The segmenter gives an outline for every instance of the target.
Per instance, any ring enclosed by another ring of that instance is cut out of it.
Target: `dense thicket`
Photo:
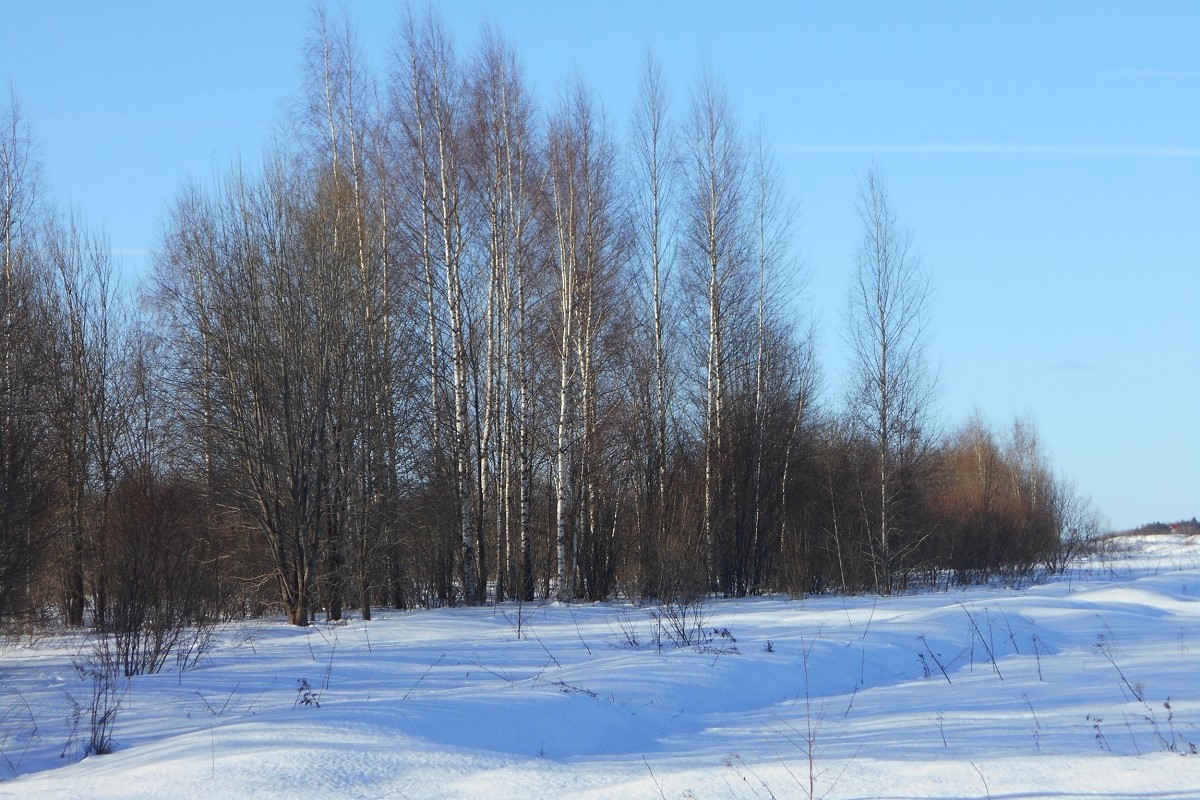
[[[1066,544],[1092,532],[1093,515],[1046,466],[1031,425],[1022,421],[1002,440],[977,419],[949,437],[936,433],[935,382],[926,365],[927,282],[877,177],[862,186],[862,234],[845,329],[853,379],[844,400],[820,407],[810,326],[792,292],[795,249],[786,193],[768,150],[743,130],[717,78],[705,73],[685,99],[672,104],[659,65],[648,59],[629,126],[612,120],[583,84],[567,84],[548,107],[539,105],[509,44],[490,31],[464,56],[435,15],[408,17],[383,79],[369,73],[347,22],[315,18],[300,100],[261,167],[233,164],[215,185],[184,187],[171,205],[153,273],[135,305],[117,288],[106,242],[55,211],[39,190],[32,141],[14,99],[0,141],[2,280],[0,292],[0,616],[11,622],[49,613],[72,625],[91,623],[118,638],[130,673],[160,666],[178,626],[280,607],[294,624],[373,608],[536,599],[671,598],[696,594],[879,590],[1062,565]]]

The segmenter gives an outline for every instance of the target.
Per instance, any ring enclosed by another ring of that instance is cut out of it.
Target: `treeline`
[[[303,94],[260,169],[233,164],[214,186],[186,185],[170,207],[152,275],[133,295],[118,289],[107,242],[56,210],[40,190],[29,129],[13,97],[0,143],[3,272],[0,356],[0,618],[10,622],[46,617],[133,633],[280,608],[295,625],[356,610],[525,599],[671,598],[699,593],[883,591],[1061,566],[1081,537],[1094,532],[1094,515],[1049,469],[1028,422],[1001,438],[976,419],[951,436],[938,435],[925,348],[928,284],[877,178],[869,176],[861,191],[862,236],[845,331],[853,382],[844,402],[821,405],[810,328],[789,291],[794,233],[779,172],[763,142],[744,133],[718,81],[705,73],[679,105],[671,102],[658,65],[648,58],[630,123],[615,123],[583,84],[568,84],[549,108],[538,106],[513,49],[492,31],[462,55],[436,15],[407,17],[385,76],[369,72],[348,23],[317,14],[307,45]],[[155,653],[171,644],[148,638],[137,645]]]
[[[1156,535],[1175,534],[1187,536],[1193,536],[1200,535],[1200,522],[1194,517],[1189,520],[1181,520],[1172,523],[1152,522],[1131,530],[1115,533],[1116,536],[1137,535]]]

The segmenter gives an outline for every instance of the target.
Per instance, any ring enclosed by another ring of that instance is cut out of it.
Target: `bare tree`
[[[402,55],[406,68],[398,71],[402,83],[395,95],[402,103],[399,112],[413,158],[420,202],[421,257],[429,284],[429,315],[431,339],[431,380],[439,372],[437,334],[439,315],[433,289],[435,263],[442,267],[443,301],[447,316],[453,404],[453,469],[459,531],[461,535],[461,576],[464,599],[469,606],[484,600],[477,593],[478,556],[476,530],[473,516],[475,501],[473,447],[468,401],[470,373],[466,262],[467,235],[463,216],[465,171],[460,150],[463,141],[464,87],[453,45],[441,19],[432,12],[420,21],[410,14],[404,22]],[[440,403],[435,392],[433,402]]]
[[[5,347],[0,367],[6,378],[12,357],[9,341],[14,333],[13,322],[17,309],[17,297],[15,291],[22,267],[28,268],[32,253],[40,167],[32,152],[34,144],[19,101],[14,92],[10,91],[4,115],[0,120],[0,256],[3,260],[4,318]]]
[[[49,449],[47,417],[50,396],[52,324],[48,306],[48,280],[39,255],[38,163],[33,154],[34,144],[15,93],[11,93],[0,117],[0,257],[3,269],[0,279],[0,624],[6,624],[32,610],[31,583],[45,555],[49,533],[48,517],[54,484]]]
[[[847,315],[847,337],[852,359],[850,410],[859,432],[874,453],[874,504],[864,496],[865,519],[874,550],[877,588],[889,592],[893,587],[894,573],[905,542],[902,515],[902,501],[928,444],[928,424],[936,383],[926,362],[929,280],[922,271],[907,234],[898,228],[897,220],[880,180],[872,171],[861,190],[858,209],[863,228]]]
[[[671,272],[673,248],[669,217],[675,173],[673,132],[667,117],[668,101],[660,64],[648,53],[643,69],[633,123],[633,185],[639,192],[635,202],[641,260],[649,286],[648,320],[652,343],[651,446],[648,450],[653,470],[651,525],[644,525],[640,543],[644,586],[657,592],[658,557],[654,550],[667,540],[668,510],[668,423],[674,383],[668,352],[668,327],[674,311],[668,302],[673,284]]]
[[[123,403],[118,442],[118,469],[105,534],[93,567],[104,576],[105,592],[95,597],[94,645],[98,664],[127,676],[157,672],[172,655],[181,669],[193,665],[211,645],[221,606],[220,581],[216,573],[221,565],[209,544],[203,482],[193,480],[169,458],[172,419],[160,383],[161,371],[152,336],[146,328],[134,328],[121,361]]]
[[[453,603],[453,540],[457,535],[443,519],[439,495],[458,492],[448,462],[445,438],[443,384],[446,346],[444,340],[445,314],[439,290],[434,205],[435,176],[430,167],[433,158],[424,61],[418,56],[418,20],[411,14],[404,18],[401,45],[396,48],[394,73],[391,77],[388,126],[398,150],[394,157],[398,177],[390,188],[395,194],[397,243],[410,260],[420,265],[425,340],[425,378],[428,393],[423,415],[428,445],[422,455],[426,471],[425,480],[430,498],[424,509],[423,529],[432,534],[431,566],[439,600]],[[462,507],[455,502],[454,515]]]
[[[532,105],[515,54],[496,33],[487,30],[470,72],[470,115],[468,124],[471,212],[481,222],[476,229],[477,250],[486,256],[487,272],[482,318],[477,321],[484,344],[483,363],[477,366],[480,406],[476,410],[479,450],[477,521],[481,541],[485,534],[485,520],[492,519],[496,557],[495,588],[497,600],[512,590],[527,598],[532,590],[530,537],[532,400],[530,393],[529,283],[534,260],[538,160]]]
[[[181,200],[168,236],[156,278],[159,303],[180,354],[172,381],[196,414],[192,430],[211,430],[213,473],[219,475],[223,500],[237,513],[228,521],[257,536],[270,565],[270,573],[291,623],[305,626],[310,619],[320,563],[322,527],[331,497],[330,477],[337,441],[329,410],[337,406],[345,338],[342,315],[325,312],[352,306],[349,288],[334,269],[338,261],[324,250],[330,242],[316,232],[324,218],[318,211],[319,191],[306,192],[300,176],[276,158],[257,182],[234,170],[213,202]]]
[[[117,450],[123,414],[118,364],[123,358],[127,316],[116,289],[111,253],[104,237],[88,232],[76,216],[49,219],[44,236],[45,258],[54,277],[53,296],[57,316],[56,365],[52,419],[63,491],[60,565],[63,606],[68,624],[82,625],[88,597],[93,598],[97,613],[103,612],[106,575],[94,566],[102,551],[111,500],[117,477]]]
[[[752,519],[737,536],[734,590],[739,594],[758,589],[765,575],[768,548],[777,542],[768,539],[767,518],[787,515],[788,481],[794,446],[806,414],[813,381],[809,344],[795,339],[794,326],[783,322],[781,311],[789,296],[783,285],[783,270],[787,262],[792,221],[791,209],[787,206],[779,167],[766,147],[760,130],[753,153],[750,186],[753,239],[752,250],[756,275],[753,368],[753,452],[749,470],[751,487],[746,493]],[[768,497],[773,498],[776,511],[768,508]],[[783,525],[781,521],[779,547],[782,551]]]
[[[557,292],[557,324],[558,404],[557,441],[554,458],[556,567],[551,580],[551,590],[556,600],[568,600],[574,597],[574,475],[572,466],[577,398],[574,346],[579,313],[576,283],[579,277],[580,191],[577,185],[583,155],[579,152],[581,145],[572,124],[573,116],[568,108],[551,125],[548,142],[550,195],[556,238]]]
[[[747,156],[727,98],[712,76],[705,72],[693,94],[687,126],[683,173],[685,186],[684,225],[696,294],[703,298],[703,337],[698,329],[696,340],[704,342],[702,436],[704,455],[702,550],[709,589],[723,589],[718,560],[725,501],[722,485],[723,460],[725,455],[729,368],[727,346],[733,324],[744,317],[737,308],[747,300],[750,234],[747,215]]]
[[[335,459],[330,483],[333,503],[327,516],[327,558],[334,560],[326,571],[328,613],[335,619],[340,613],[340,582],[335,568],[343,559],[352,570],[364,619],[370,617],[373,562],[385,551],[400,464],[394,406],[399,388],[394,355],[401,326],[395,326],[393,289],[398,277],[390,250],[389,203],[384,177],[385,163],[377,156],[387,148],[384,128],[378,121],[373,83],[364,71],[348,15],[333,26],[319,9],[308,47],[308,102],[301,123],[314,184],[322,186],[321,230],[337,281],[353,288],[349,307],[329,307],[322,313],[342,320],[343,378],[337,382],[339,396],[334,407]]]
[[[548,146],[549,202],[556,239],[556,352],[559,408],[555,451],[556,569],[552,591],[559,600],[575,597],[581,547],[599,545],[597,478],[603,444],[598,433],[606,368],[612,369],[610,334],[621,325],[621,312],[629,307],[620,300],[627,240],[617,204],[615,150],[603,116],[586,89],[578,83],[567,94],[550,122]],[[590,554],[607,561],[612,552],[605,546]]]

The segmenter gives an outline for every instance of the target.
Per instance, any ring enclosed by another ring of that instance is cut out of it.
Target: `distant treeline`
[[[1152,535],[1175,534],[1191,536],[1200,535],[1200,524],[1194,516],[1191,520],[1183,520],[1172,523],[1152,522],[1131,530],[1114,533],[1113,536],[1136,535]]]
[[[770,152],[744,131],[717,79],[706,73],[675,103],[655,61],[647,59],[632,119],[613,122],[584,85],[568,84],[550,108],[537,106],[513,49],[492,31],[462,55],[436,15],[408,17],[384,76],[369,74],[349,25],[317,14],[306,44],[305,86],[261,168],[234,164],[214,186],[184,185],[168,209],[152,275],[132,292],[119,289],[107,241],[55,207],[40,187],[33,138],[14,96],[0,132],[0,619],[12,623],[41,619],[126,633],[279,610],[297,625],[384,605],[404,608],[523,599],[670,599],[699,594],[882,592],[1061,568],[1098,526],[1089,505],[1051,471],[1028,420],[999,435],[979,419],[940,434],[926,340],[928,283],[878,178],[869,175],[860,191],[861,236],[846,313],[848,391],[822,394],[810,323],[791,290],[795,246],[788,201]]]

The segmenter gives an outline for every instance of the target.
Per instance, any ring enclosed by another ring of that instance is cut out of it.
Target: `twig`
[[[1107,648],[1102,642],[1094,648],[1103,655],[1108,662],[1112,665],[1119,675],[1120,679],[1133,695],[1139,702],[1144,702],[1143,696],[1141,691],[1128,681],[1124,673],[1109,653]]]
[[[1030,639],[1034,650],[1036,660],[1038,676],[1039,676],[1039,682],[1044,682],[1040,659],[1040,641],[1036,635],[1036,634]]]
[[[994,670],[1002,682],[1003,676],[999,669],[993,652],[987,641],[982,635],[982,633],[968,609],[960,601],[958,604],[965,612],[975,632],[988,655]]]
[[[667,800],[662,786],[655,776],[644,754],[642,754],[642,759],[648,771],[655,786],[659,793],[662,800]]]
[[[1012,645],[1016,654],[1020,655],[1019,647],[1012,629],[1011,624],[1006,612],[1002,608],[1000,612],[1006,626],[1009,636],[1008,640]]]
[[[1031,712],[1035,723],[1034,734],[1035,747],[1040,753],[1040,722],[1033,707],[1030,698],[1026,692],[1023,696]]]
[[[229,705],[234,695],[240,686],[240,682],[238,682],[230,693],[226,700],[221,709],[217,714],[218,717],[220,717]]]
[[[485,666],[477,661],[471,661],[470,664],[500,679],[505,681],[511,685],[515,681],[511,676],[507,676]]]
[[[1123,712],[1123,716],[1124,722],[1131,739],[1136,755],[1141,756],[1142,754],[1131,725],[1128,714]]]
[[[306,628],[305,635],[305,640],[310,652],[310,656],[315,663],[317,660],[311,640],[311,635],[314,628],[311,624]]]
[[[558,661],[548,649],[542,641],[540,637],[530,626],[529,628],[530,632],[546,654],[555,665],[557,667],[561,669],[561,665]]]
[[[937,657],[928,644],[924,635],[917,636],[933,660],[938,667],[948,683],[953,683],[952,682],[948,675],[944,666]]]
[[[592,652],[586,642],[583,638],[576,618],[572,609],[570,609],[570,614],[579,639],[586,649],[589,656],[592,656]]]
[[[596,692],[585,688],[568,684],[561,680],[553,682],[563,693],[572,694],[583,694],[595,699],[598,696]]]
[[[757,780],[761,787],[766,791],[767,795],[772,800],[778,800],[765,780],[754,771],[744,760],[740,755],[733,754],[731,759],[727,762],[742,779],[747,785],[751,785],[749,781],[746,777],[733,763],[734,758],[747,772]],[[754,791],[752,785],[750,790]]]
[[[271,683],[259,693],[247,708],[245,713],[253,713],[252,709],[266,692],[269,689],[274,685],[275,679],[272,679]]]
[[[329,660],[325,673],[323,685],[323,690],[328,690],[329,688],[333,666],[334,658],[338,644],[338,638],[335,636],[332,648],[331,648]]]
[[[422,682],[432,669],[438,665],[444,658],[445,654],[443,652],[436,661],[431,664],[413,684],[402,698],[402,702],[406,700],[414,689]]]
[[[195,690],[196,697],[199,697],[206,707],[206,710],[212,715],[216,717],[217,713],[208,702],[199,690]]]
[[[979,766],[972,761],[971,765],[975,770],[979,776],[984,786],[986,795],[989,800],[991,800],[991,795],[985,778]]]
[[[878,597],[877,596],[873,598],[871,611],[861,637],[861,640],[865,640],[873,621],[878,601]]]

